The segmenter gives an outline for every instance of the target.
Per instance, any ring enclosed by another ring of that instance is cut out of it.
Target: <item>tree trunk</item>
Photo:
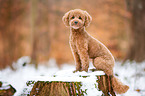
[[[9,65],[11,66],[13,62],[17,60],[22,54],[22,45],[21,47],[22,37],[21,39],[22,35],[20,31],[19,33],[17,26],[21,21],[22,16],[20,15],[23,13],[25,5],[25,2],[17,0],[14,1],[10,0],[4,0],[6,1],[0,0],[0,17],[1,15],[0,24],[0,69],[3,68],[4,68]]]
[[[48,25],[49,27],[48,22],[48,1],[46,0],[45,1],[41,0],[31,0],[31,21],[32,35],[31,33],[32,39],[32,53],[31,55],[32,63],[36,65],[35,67],[37,68],[38,64],[38,62],[43,60],[44,61],[43,59],[47,60],[49,59],[50,43],[50,38],[48,30]],[[41,7],[42,6],[44,7]]]
[[[32,29],[32,54],[31,55],[32,63],[35,64],[36,69],[38,66],[38,53],[37,55],[38,49],[38,42],[37,44],[38,40],[38,35],[39,37],[37,27],[38,27],[36,23],[36,22],[38,15],[38,11],[37,13],[38,9],[38,0],[32,0],[31,3],[31,15],[32,19],[31,17],[32,22],[31,20],[32,25],[31,23],[32,27],[31,25]]]
[[[145,60],[145,0],[126,0],[127,2],[127,4],[128,8],[132,15],[131,23],[131,27],[129,46],[128,51],[126,57],[124,61],[128,60],[129,59],[130,61],[135,60],[137,62],[141,62]]]
[[[30,93],[30,96],[35,96],[33,95],[38,96],[84,96],[86,94],[84,90],[83,92],[81,88],[82,84],[81,82],[71,82],[55,81],[50,81],[52,82],[44,81],[46,82],[42,81],[37,81],[34,85]],[[97,81],[95,82],[98,82],[98,86],[99,90],[103,90],[102,91],[105,96],[116,96],[112,88],[111,80],[111,76],[103,75],[99,76],[97,76]],[[88,76],[84,77],[84,78],[88,78],[86,77]]]

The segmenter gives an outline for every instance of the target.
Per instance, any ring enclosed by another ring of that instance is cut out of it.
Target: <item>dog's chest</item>
[[[75,36],[70,36],[69,43],[72,50],[73,48],[73,51],[78,52],[78,47],[80,44],[81,42],[81,45],[82,45],[81,41],[82,43],[83,38],[77,37],[78,36],[73,37]]]
[[[81,43],[83,41],[84,37],[80,36],[75,35],[77,36],[70,35],[70,41],[69,41],[72,45],[77,46],[77,44]]]

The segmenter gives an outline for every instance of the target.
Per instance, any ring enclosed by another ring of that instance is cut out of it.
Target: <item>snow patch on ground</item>
[[[4,84],[11,84],[17,91],[14,96],[19,96],[23,91],[23,90],[26,86],[26,82],[31,79],[33,79],[37,80],[40,76],[46,79],[45,77],[51,77],[52,81],[54,78],[52,77],[56,76],[59,79],[66,79],[66,77],[70,77],[70,81],[74,79],[74,80],[81,75],[88,76],[89,76],[90,81],[88,83],[88,80],[84,81],[83,84],[82,88],[83,90],[86,89],[87,86],[89,86],[87,91],[88,95],[87,96],[101,96],[101,91],[97,91],[97,89],[92,86],[97,81],[93,81],[95,77],[95,75],[104,74],[104,73],[100,71],[100,72],[97,73],[93,72],[94,73],[88,72],[89,73],[83,72],[79,72],[73,73],[74,69],[75,71],[75,66],[73,65],[65,64],[61,66],[61,69],[58,68],[56,63],[54,59],[49,60],[44,66],[44,64],[38,65],[38,69],[35,69],[35,66],[32,64],[26,64],[30,62],[30,58],[28,57],[22,57],[15,63],[13,65],[16,70],[14,71],[9,67],[3,70],[0,70],[0,81],[4,82]],[[119,75],[116,77],[119,78],[123,83],[128,85],[130,88],[127,93],[120,95],[116,95],[119,96],[145,96],[145,62],[139,63],[141,64],[136,64],[136,62],[131,62],[133,63],[127,62],[126,62],[122,67],[121,62],[116,62],[114,70],[114,74],[115,74]],[[90,63],[91,64],[90,66],[92,69],[92,64]],[[24,65],[25,63],[25,67]],[[31,90],[30,88],[29,90]],[[74,77],[71,77],[72,76]],[[96,94],[97,92],[97,95]]]

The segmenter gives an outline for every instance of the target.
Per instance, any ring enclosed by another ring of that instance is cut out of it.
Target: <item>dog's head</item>
[[[92,19],[90,15],[88,14],[89,13],[80,9],[73,9],[75,10],[71,10],[64,15],[62,19],[64,23],[67,27],[72,27],[70,28],[78,29],[82,27],[87,27],[90,23]]]

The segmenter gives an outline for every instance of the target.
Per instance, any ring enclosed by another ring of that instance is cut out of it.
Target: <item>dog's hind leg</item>
[[[108,75],[113,75],[113,69],[114,65],[112,61],[113,60],[107,59],[106,60],[103,56],[101,57],[97,57],[93,60],[94,62],[93,63],[94,67],[98,70],[102,70],[103,71]]]

